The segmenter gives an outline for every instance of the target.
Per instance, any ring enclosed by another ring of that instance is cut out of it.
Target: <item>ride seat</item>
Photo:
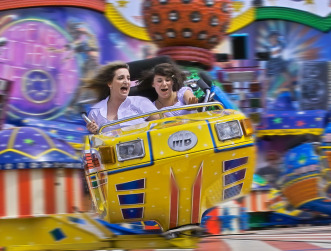
[[[152,101],[153,102],[159,97],[154,89],[155,88],[144,89],[146,90],[141,90],[137,87],[139,86],[134,86],[130,88],[129,96],[140,96],[145,97]]]

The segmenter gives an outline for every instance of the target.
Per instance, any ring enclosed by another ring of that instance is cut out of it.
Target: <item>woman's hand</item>
[[[146,119],[148,121],[161,119],[161,116],[159,114],[155,114],[150,116]]]
[[[194,104],[198,103],[198,98],[194,96],[193,97],[189,97],[187,104],[187,105]]]
[[[184,100],[186,105],[194,104],[198,103],[198,98],[194,96],[194,95],[191,90],[186,90],[184,94]]]
[[[198,103],[198,98],[194,96],[194,95],[191,90],[187,90],[184,94],[184,100],[186,105],[189,105]],[[191,111],[197,109],[195,108],[190,108],[192,109],[187,109],[187,111]]]
[[[90,123],[87,123],[86,128],[87,126],[87,128],[91,133],[95,134],[97,133],[99,128],[95,121],[94,120]]]

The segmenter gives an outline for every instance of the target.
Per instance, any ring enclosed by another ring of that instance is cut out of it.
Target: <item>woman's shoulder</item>
[[[190,87],[184,86],[185,87],[181,87],[178,92],[177,95],[178,100],[182,102],[183,102],[185,92],[188,91],[192,92],[193,93],[192,89]]]
[[[106,106],[107,104],[107,102],[109,98],[108,96],[106,99],[100,101],[92,106],[91,109],[99,109]]]
[[[155,106],[148,98],[140,96],[129,96],[128,99],[130,103],[130,106],[135,108],[134,109],[140,110],[138,111],[140,112],[145,112],[157,110],[157,109]]]
[[[151,102],[148,98],[140,96],[128,96],[128,99],[133,103],[138,103],[140,104],[142,102],[151,103]]]
[[[178,93],[183,92],[184,94],[187,90],[192,91],[192,89],[191,88],[187,86],[184,86],[180,88],[178,92]]]

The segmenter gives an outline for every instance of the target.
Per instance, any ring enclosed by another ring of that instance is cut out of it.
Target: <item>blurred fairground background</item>
[[[207,72],[212,80],[212,84],[220,87],[228,97],[254,124],[257,156],[253,185],[250,194],[214,208],[209,213],[204,225],[211,238],[202,241],[200,250],[244,250],[245,245],[250,250],[331,250],[331,239],[325,236],[331,233],[331,126],[330,122],[331,94],[331,1],[327,0],[24,0],[18,1],[0,0],[0,219],[29,217],[38,215],[82,212],[94,212],[80,160],[84,137],[88,134],[80,113],[88,111],[95,101],[94,94],[84,88],[84,80],[94,76],[99,67],[116,60],[129,62],[168,56],[184,69],[191,73],[190,78],[194,78],[200,70]],[[157,224],[146,224],[141,222],[133,228],[158,229]],[[205,94],[198,86],[193,92],[199,98]],[[247,236],[225,237],[221,234],[242,234],[247,232]],[[312,233],[301,226],[318,226]],[[281,236],[278,231],[289,231]]]

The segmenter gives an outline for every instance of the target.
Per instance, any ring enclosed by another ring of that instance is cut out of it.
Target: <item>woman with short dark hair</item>
[[[177,107],[189,104],[193,104],[198,103],[198,99],[194,95],[190,87],[185,87],[184,82],[186,78],[185,74],[176,66],[174,64],[166,63],[162,63],[157,65],[151,70],[144,73],[142,78],[138,82],[138,88],[141,90],[146,90],[152,87],[157,94],[158,98],[154,102],[155,106],[159,109],[166,108]],[[193,111],[184,110],[176,111],[165,113],[166,116],[176,116],[190,113]]]

